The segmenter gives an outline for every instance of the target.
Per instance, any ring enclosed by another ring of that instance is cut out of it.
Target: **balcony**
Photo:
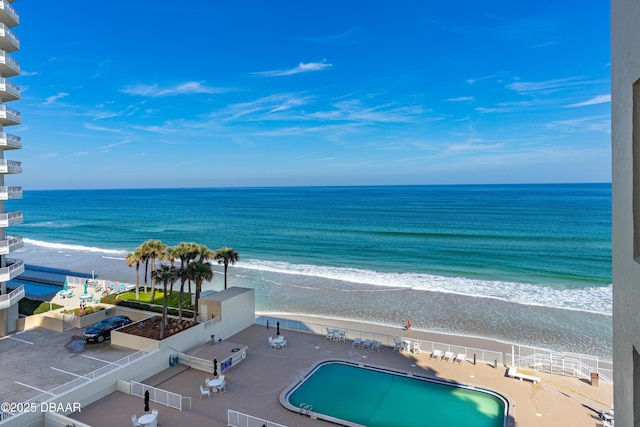
[[[0,75],[6,77],[10,77],[15,76],[20,74],[20,65],[16,60],[3,50],[0,50]]]
[[[21,123],[21,113],[9,107],[0,104],[0,123],[4,126],[15,125]]]
[[[23,196],[22,187],[14,186],[10,187],[4,186],[0,186],[0,200],[21,199]]]
[[[10,30],[8,26],[0,22],[0,49],[9,52],[13,52],[20,49],[20,42],[16,35]]]
[[[0,173],[9,174],[17,174],[22,173],[22,171],[21,162],[17,161],[10,160],[0,159]]]
[[[16,211],[0,214],[0,228],[5,228],[14,225],[21,224],[23,221],[23,215],[21,211]]]
[[[19,16],[13,7],[11,6],[9,1],[5,0],[0,0],[0,21],[9,27],[13,27],[19,25],[20,21]]]
[[[0,77],[0,98],[3,102],[12,101],[20,99],[21,95],[20,88],[16,85],[4,78]]]
[[[8,150],[15,149],[21,149],[22,147],[21,141],[21,137],[16,136],[5,132],[0,132],[0,149]]]
[[[4,240],[0,240],[0,255],[6,255],[22,247],[23,247],[23,240],[22,236],[5,236]]]
[[[12,259],[6,258],[7,267],[0,268],[0,281],[5,282],[13,279],[24,272],[24,260]]]
[[[25,296],[24,285],[20,285],[20,286],[8,294],[0,295],[0,309],[6,309],[14,305],[19,301]],[[21,268],[24,270],[24,267]]]

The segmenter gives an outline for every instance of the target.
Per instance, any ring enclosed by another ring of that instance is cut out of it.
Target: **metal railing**
[[[0,34],[3,34],[6,39],[10,40],[13,45],[18,49],[20,48],[20,42],[17,36],[10,30],[8,26],[3,23],[0,23]]]
[[[174,408],[182,411],[182,403],[183,399],[188,399],[189,403],[189,408],[191,408],[191,398],[187,396],[183,396],[179,394],[171,392],[151,386],[141,383],[135,381],[131,381],[131,395],[144,398],[145,392],[149,390],[149,399],[152,401],[165,406]]]
[[[284,425],[280,424],[256,417],[245,414],[234,410],[229,409],[227,410],[228,418],[227,426],[234,427],[287,427]]]
[[[22,148],[21,137],[8,133],[4,132],[0,132],[0,145],[6,146],[14,148]]]
[[[546,372],[554,374],[589,379],[594,372],[598,373],[599,379],[608,383],[613,383],[613,367],[611,363],[606,361],[601,361],[597,356],[593,356],[575,353],[565,352],[557,352],[519,345],[513,347],[513,353],[505,353],[506,364],[514,367],[534,369],[541,372]]]
[[[15,84],[4,78],[0,77],[0,89],[1,91],[3,87],[6,92],[7,92],[11,94],[17,98],[21,98],[21,94],[20,87]]]
[[[4,0],[0,1],[0,9],[4,9],[12,18],[19,26],[20,20],[19,16],[17,13],[14,8],[10,5],[8,1]]]
[[[477,361],[485,362],[493,364],[503,363],[503,353],[491,350],[474,348],[412,338],[411,343],[419,342],[421,351],[425,353],[431,353],[435,350],[439,350],[443,352],[449,351],[457,354],[464,354],[467,360],[475,359]],[[279,321],[280,328],[319,335],[326,335],[326,329],[336,329],[335,325],[319,324],[287,319],[283,319],[272,317],[261,316],[256,319],[256,323],[265,326],[268,320],[270,327],[275,327]],[[346,332],[346,339],[351,340],[358,337],[362,340],[369,339],[373,341],[380,341],[383,345],[394,348],[395,344],[394,340],[397,336],[387,334],[351,329],[339,328]]]

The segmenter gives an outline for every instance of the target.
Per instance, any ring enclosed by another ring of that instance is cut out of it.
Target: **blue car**
[[[111,331],[113,330],[132,323],[132,320],[126,316],[115,316],[103,320],[85,330],[83,337],[87,342],[91,341],[101,343],[106,339],[110,339]]]

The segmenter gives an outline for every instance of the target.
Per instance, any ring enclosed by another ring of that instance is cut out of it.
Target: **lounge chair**
[[[514,367],[510,367],[507,372],[507,376],[521,380],[519,381],[525,380],[525,379],[533,382],[534,384],[541,381],[541,378],[532,375],[521,373],[516,370],[518,369]]]
[[[435,349],[437,350],[433,350],[433,351],[430,357],[432,359],[440,359],[442,356],[442,352],[443,351]]]
[[[454,355],[452,352],[448,351],[447,350],[442,358],[442,360],[449,361],[453,359]]]
[[[420,354],[421,352],[421,344],[419,341],[415,341],[413,344],[413,353],[416,354]]]
[[[352,347],[360,347],[362,343],[362,341],[360,337],[356,337],[353,342],[352,345]]]
[[[394,346],[393,351],[397,351],[400,352],[402,348],[402,341],[396,337],[394,337]]]
[[[379,353],[381,350],[381,342],[376,340],[373,340],[371,345],[370,350],[377,350]]]
[[[207,395],[210,400],[211,397],[211,392],[209,388],[207,387],[203,387],[201,384],[200,386],[200,391],[201,394],[200,397],[201,400],[204,395]]]
[[[330,327],[326,327],[326,339],[333,340],[335,335],[334,330],[329,328]]]
[[[454,364],[456,362],[462,364],[463,364],[466,358],[465,354],[459,353],[458,353],[454,360]]]
[[[370,339],[366,339],[362,342],[361,347],[361,348],[366,349],[364,348],[369,349],[371,347],[372,343]]]

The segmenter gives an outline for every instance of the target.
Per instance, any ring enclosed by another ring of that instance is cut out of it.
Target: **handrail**
[[[531,355],[523,357],[516,357],[516,361],[512,361],[513,365],[519,367],[529,367],[545,373],[548,368],[549,373],[556,373],[553,368],[559,369],[562,375],[566,375],[581,378],[590,378],[591,372],[598,372],[600,381],[610,383],[614,383],[608,372],[609,370],[601,368],[595,368],[583,363],[578,359],[570,357],[554,358],[547,353],[536,353]]]
[[[227,411],[228,422],[226,423],[231,427],[242,427],[250,425],[260,425],[268,427],[287,427],[284,425],[273,422],[237,411],[229,409]],[[251,423],[248,421],[255,421]]]
[[[24,297],[25,293],[24,289],[24,285],[20,285],[11,292],[7,294],[0,295],[0,309],[6,308],[10,307],[15,304],[16,301],[18,301]]]
[[[15,10],[7,1],[3,0],[0,3],[0,8],[6,10],[7,12],[16,22],[19,26],[20,20],[19,16]]]
[[[4,37],[8,39],[15,45],[17,49],[20,49],[20,42],[17,36],[10,30],[8,26],[3,23],[0,23],[0,33],[4,31]]]
[[[182,410],[182,400],[186,397],[179,394],[165,390],[135,381],[131,381],[131,395],[139,397],[144,397],[146,391],[149,391],[149,399],[154,402],[183,411]],[[170,403],[173,401],[178,401],[177,405]],[[191,405],[190,398],[189,401]]]

